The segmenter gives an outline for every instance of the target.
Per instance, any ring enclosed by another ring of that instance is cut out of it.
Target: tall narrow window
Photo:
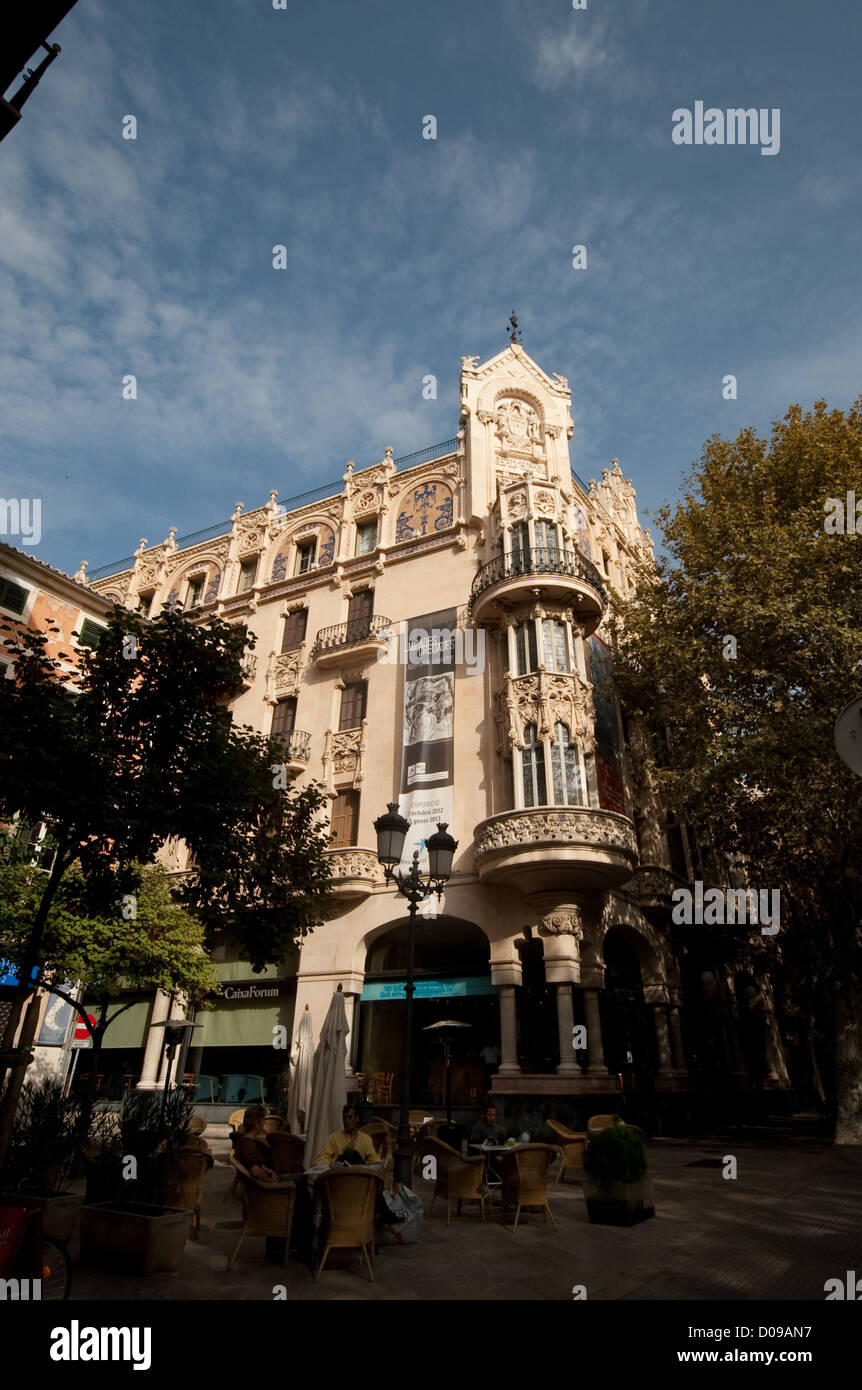
[[[354,594],[349,600],[347,620],[347,643],[361,641],[368,636],[370,629],[370,621],[372,616],[374,599],[373,590],[367,589]]]
[[[544,746],[537,740],[537,725],[531,724],[525,728],[525,746],[522,752],[522,762],[524,801],[525,807],[547,805],[545,769]]]
[[[154,590],[148,590],[138,594],[137,612],[144,616],[149,616],[154,598]]]
[[[513,572],[517,574],[528,572],[529,568],[529,530],[527,522],[519,522],[512,527],[511,536],[511,556]]]
[[[285,623],[281,652],[289,652],[300,647],[305,638],[307,625],[308,611],[305,607],[288,614]]]
[[[555,725],[555,737],[551,750],[553,777],[554,805],[584,805],[583,783],[577,747],[571,744],[568,730],[563,723],[559,722]]]
[[[364,555],[373,552],[377,545],[377,520],[360,523],[357,528],[356,555]]]
[[[523,675],[535,670],[538,665],[536,630],[534,621],[529,620],[518,625],[516,631],[517,673]]]
[[[184,610],[188,611],[201,605],[206,576],[203,574],[193,576],[189,579],[184,604]]]
[[[341,848],[357,845],[359,798],[359,792],[353,789],[346,789],[338,792],[333,804],[331,826],[332,837],[329,844],[333,848]]]
[[[542,619],[543,662],[547,671],[552,672],[568,672],[569,664],[565,624],[557,619]]]
[[[237,587],[237,594],[248,592],[253,589],[257,576],[258,562],[258,558],[255,557],[241,562],[239,579]]]
[[[359,727],[365,715],[367,682],[359,681],[345,686],[342,691],[339,724],[339,731],[355,728]]]
[[[539,551],[538,560],[547,562],[557,557],[557,530],[555,524],[546,520],[538,520],[534,524],[536,546]]]
[[[300,574],[308,572],[316,560],[317,544],[316,537],[297,542],[297,555],[295,573]]]
[[[271,735],[280,739],[286,752],[290,734],[294,731],[297,702],[297,697],[290,697],[278,701],[273,712]]]

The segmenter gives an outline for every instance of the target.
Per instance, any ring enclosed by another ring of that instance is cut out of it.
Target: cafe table
[[[502,1187],[502,1182],[499,1177],[491,1178],[492,1167],[490,1159],[490,1155],[501,1155],[511,1153],[524,1146],[516,1144],[491,1145],[487,1141],[479,1143],[468,1143],[468,1149],[479,1151],[486,1156],[485,1172],[484,1181],[489,1204],[492,1204],[492,1191]]]

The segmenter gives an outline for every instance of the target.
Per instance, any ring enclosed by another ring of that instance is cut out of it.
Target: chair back
[[[484,1163],[483,1155],[477,1155],[475,1160],[471,1157],[464,1157],[449,1145],[435,1137],[428,1136],[417,1143],[417,1150],[420,1156],[427,1154],[433,1155],[437,1162],[438,1172],[442,1169],[446,1170],[468,1166],[472,1166],[474,1162]]]
[[[298,1173],[304,1170],[306,1141],[299,1136],[295,1136],[285,1131],[277,1131],[269,1135],[268,1140],[273,1157],[273,1164],[276,1171],[286,1173]]]
[[[245,1110],[245,1107],[234,1111],[230,1114],[228,1122],[231,1127],[234,1131],[238,1131],[243,1122]]]
[[[594,1132],[612,1127],[615,1119],[620,1117],[609,1114],[599,1114],[591,1117],[588,1122],[588,1132]]]
[[[196,1135],[202,1135],[207,1127],[207,1122],[203,1117],[197,1116],[192,1116],[188,1125],[190,1132]]]
[[[375,1225],[374,1220],[377,1198],[384,1185],[382,1176],[359,1166],[322,1174],[315,1183],[315,1197],[320,1196],[327,1242],[333,1246],[365,1245],[374,1240]]]
[[[506,1201],[510,1196],[522,1205],[543,1204],[547,1199],[547,1176],[550,1165],[557,1155],[557,1148],[552,1145],[538,1143],[524,1145],[501,1157],[501,1169],[503,1177],[503,1197]]]
[[[290,1125],[279,1116],[275,1115],[269,1115],[264,1120],[263,1128],[265,1135],[270,1136],[276,1132],[284,1130],[290,1134]]]
[[[200,1151],[180,1149],[172,1155],[163,1186],[163,1202],[165,1206],[191,1210],[197,1209],[202,1203],[204,1183],[207,1170],[211,1165],[206,1154]]]

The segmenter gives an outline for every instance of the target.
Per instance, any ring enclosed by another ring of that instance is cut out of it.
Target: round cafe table
[[[512,1153],[518,1148],[523,1146],[517,1144],[491,1145],[486,1142],[479,1143],[468,1143],[468,1149],[479,1151],[486,1155],[485,1172],[484,1181],[489,1203],[492,1206],[492,1192],[502,1186],[502,1180],[498,1177],[491,1178],[492,1168],[490,1156]]]

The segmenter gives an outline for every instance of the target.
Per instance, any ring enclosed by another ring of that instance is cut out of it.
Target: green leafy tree
[[[328,841],[318,815],[325,799],[314,786],[293,794],[272,770],[279,761],[277,744],[232,723],[227,705],[242,689],[242,661],[254,639],[244,628],[213,619],[202,625],[168,609],[152,622],[120,608],[111,615],[97,647],[86,655],[78,672],[47,655],[47,635],[6,624],[5,646],[14,663],[15,679],[0,682],[0,820],[49,824],[53,857],[21,926],[19,1008],[26,1002],[30,969],[44,965],[46,925],[62,884],[73,864],[79,865],[78,918],[116,921],[123,897],[134,891],[139,865],[151,863],[165,839],[184,840],[193,850],[198,866],[185,889],[187,905],[195,909],[208,933],[224,928],[247,951],[256,970],[280,961],[296,940],[320,920],[329,879],[323,852]],[[18,1063],[15,1083],[6,1085],[0,1131],[1,1155],[24,1072]],[[29,1011],[22,1033],[24,1043],[32,1039],[36,1010]],[[10,1048],[19,1016],[14,1009],[3,1043]]]
[[[854,533],[832,534],[825,527],[831,500],[862,492],[862,400],[845,414],[818,402],[808,414],[793,405],[767,441],[748,428],[731,441],[712,436],[689,477],[682,502],[657,513],[667,556],[640,576],[634,602],[615,604],[616,682],[627,710],[661,733],[662,755],[646,758],[640,770],[644,786],[657,785],[667,805],[705,829],[718,852],[743,863],[750,886],[781,891],[781,931],[762,946],[761,961],[774,972],[783,970],[835,1032],[836,1141],[862,1142],[862,784],[835,754],[834,719],[844,704],[862,691],[862,542]]]

